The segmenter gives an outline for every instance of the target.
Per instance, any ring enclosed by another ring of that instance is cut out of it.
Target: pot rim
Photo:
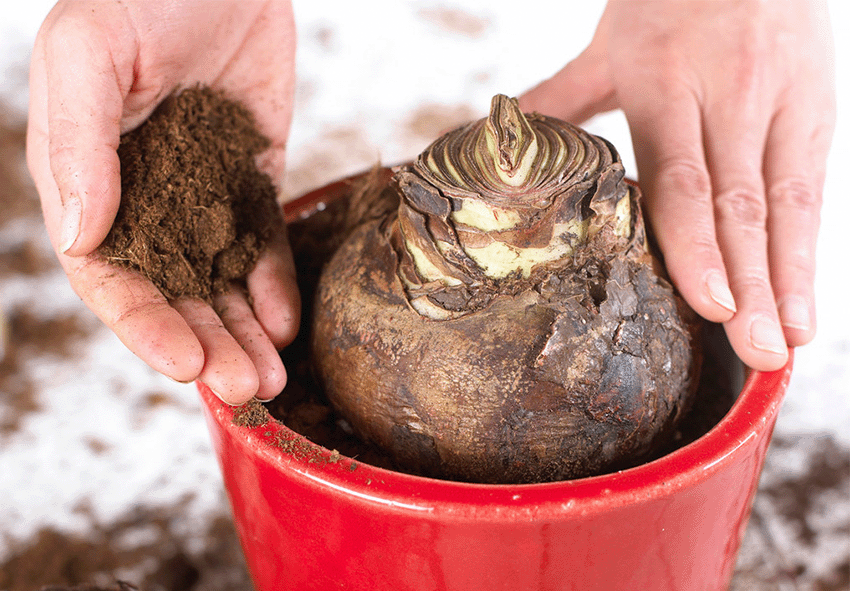
[[[206,385],[198,381],[197,386],[205,407],[219,425],[251,451],[293,478],[333,489],[337,492],[404,511],[431,512],[439,507],[441,512],[462,512],[467,515],[486,508],[487,515],[501,514],[508,520],[537,517],[550,512],[577,511],[585,515],[610,506],[664,497],[709,477],[737,459],[738,454],[760,439],[759,434],[765,429],[770,429],[790,379],[793,362],[793,350],[789,350],[789,361],[782,369],[772,372],[751,371],[735,403],[725,417],[707,433],[695,441],[662,457],[635,467],[603,475],[571,480],[532,484],[484,484],[449,481],[417,476],[376,467],[339,454],[312,442],[275,419],[255,428],[236,425],[237,409],[219,400]]]
[[[490,520],[497,516],[506,520],[531,519],[567,511],[585,515],[617,505],[663,498],[717,473],[760,440],[759,434],[772,427],[789,382],[793,365],[793,349],[789,349],[789,359],[784,367],[774,372],[749,371],[737,399],[726,415],[702,437],[655,460],[617,472],[579,479],[533,484],[478,484],[435,479],[379,468],[342,455],[312,442],[275,419],[255,428],[236,425],[237,409],[219,400],[205,384],[196,383],[208,416],[244,446],[289,476],[307,485],[327,487],[341,494],[402,511],[454,513],[468,517],[485,512]],[[310,216],[347,188],[351,179],[344,179],[313,191],[284,205],[287,223]]]

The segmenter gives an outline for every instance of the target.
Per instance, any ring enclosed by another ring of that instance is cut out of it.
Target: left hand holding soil
[[[156,2],[58,2],[40,29],[32,56],[27,161],[39,192],[50,239],[75,291],[136,355],[160,372],[182,382],[200,379],[229,403],[241,403],[253,397],[271,398],[281,391],[287,376],[276,350],[291,341],[298,329],[299,303],[290,250],[284,238],[271,241],[247,279],[247,296],[233,291],[216,296],[217,313],[207,302],[190,296],[169,300],[146,278],[107,263],[96,250],[109,231],[122,198],[117,150],[121,136],[144,122],[163,99],[178,89],[208,83],[243,102],[253,113],[261,133],[271,139],[271,146],[261,157],[261,168],[275,179],[282,177],[285,142],[291,118],[294,77],[294,23],[289,3],[187,2],[174,5]]]

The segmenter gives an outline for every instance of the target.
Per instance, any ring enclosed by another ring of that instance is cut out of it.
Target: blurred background
[[[0,24],[0,304],[6,319],[6,339],[0,366],[0,590],[27,590],[50,584],[111,583],[120,578],[150,590],[250,590],[230,521],[227,501],[193,386],[179,385],[151,371],[104,328],[74,295],[51,253],[23,161],[29,53],[38,27],[53,3],[47,0],[3,1]],[[298,81],[285,190],[289,198],[382,161],[388,165],[411,158],[445,129],[484,114],[494,93],[516,95],[557,71],[588,44],[605,3],[600,0],[557,4],[536,0],[517,3],[496,0],[327,2],[294,1],[299,32]],[[850,158],[850,40],[841,32],[850,19],[850,6],[842,0],[830,0],[836,45],[839,112],[824,197],[817,274],[819,331],[815,342],[798,350],[790,390],[780,416],[733,583],[736,590],[850,590],[850,322],[847,310],[847,221],[850,211],[844,167]],[[590,120],[587,129],[612,141],[621,151],[628,174],[636,176],[628,129],[620,112]]]

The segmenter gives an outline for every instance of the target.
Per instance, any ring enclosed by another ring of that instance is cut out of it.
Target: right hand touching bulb
[[[579,123],[597,113],[621,107],[630,125],[646,210],[673,282],[691,306],[707,320],[723,323],[734,350],[747,365],[758,370],[777,370],[788,361],[787,347],[809,343],[816,330],[814,288],[815,248],[826,162],[835,120],[834,64],[830,25],[825,0],[742,1],[610,0],[589,47],[553,77],[522,96],[521,107]]]

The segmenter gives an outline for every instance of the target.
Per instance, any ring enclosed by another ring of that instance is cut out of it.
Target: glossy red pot
[[[199,389],[241,541],[257,591],[349,589],[376,591],[488,590],[713,591],[728,587],[771,434],[791,374],[792,360],[782,370],[770,373],[750,372],[731,411],[710,431],[694,442],[659,459],[628,470],[580,480],[530,485],[477,485],[422,478],[369,466],[316,445],[276,421],[252,428],[234,424],[235,409],[223,403],[202,383]],[[306,196],[288,207],[288,218],[307,215],[340,186],[335,185]]]

